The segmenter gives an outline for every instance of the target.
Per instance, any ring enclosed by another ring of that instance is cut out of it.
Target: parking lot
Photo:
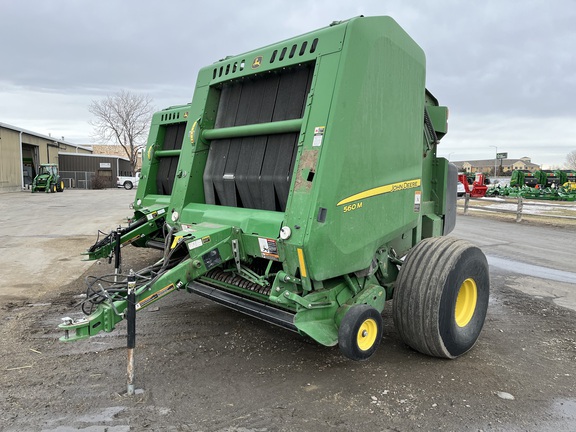
[[[1,193],[0,256],[0,321],[2,372],[0,376],[0,429],[7,431],[256,431],[433,431],[576,431],[576,279],[573,248],[575,229],[538,226],[459,215],[454,235],[481,246],[491,265],[491,299],[484,330],[474,350],[453,362],[431,358],[411,350],[400,341],[393,325],[389,306],[384,310],[385,334],[378,352],[367,362],[358,363],[345,359],[336,348],[321,347],[297,335],[234,312],[194,295],[177,292],[138,314],[136,357],[136,396],[125,396],[126,376],[125,326],[122,322],[114,332],[71,344],[60,343],[57,326],[63,316],[79,316],[78,297],[84,290],[84,275],[112,272],[106,260],[95,264],[81,261],[80,253],[95,241],[97,230],[109,231],[132,214],[128,207],[135,191],[111,190],[68,190],[60,194]],[[124,269],[143,267],[151,258],[146,250],[129,247],[123,251]]]

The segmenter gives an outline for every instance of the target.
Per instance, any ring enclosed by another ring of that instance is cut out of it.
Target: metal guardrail
[[[535,216],[540,217],[576,220],[576,216],[555,215],[542,213],[538,214],[528,213],[524,212],[524,206],[538,205],[542,206],[543,205],[542,201],[538,202],[528,201],[519,195],[516,200],[504,200],[499,203],[516,203],[516,210],[504,209],[498,208],[498,209],[485,206],[478,206],[470,205],[470,201],[478,201],[487,202],[482,198],[471,198],[469,194],[464,194],[464,205],[457,204],[457,208],[464,208],[464,215],[468,215],[470,209],[480,210],[486,212],[516,214],[516,222],[521,222],[524,215]],[[552,208],[559,208],[561,207],[548,204],[543,204],[549,206]]]

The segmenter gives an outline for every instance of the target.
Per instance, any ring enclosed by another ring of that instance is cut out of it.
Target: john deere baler
[[[442,237],[455,227],[457,170],[435,152],[440,139],[447,131],[447,111],[425,87],[425,57],[421,49],[390,17],[359,17],[237,56],[228,57],[200,70],[192,103],[157,112],[153,118],[131,224],[95,244],[87,253],[91,259],[119,253],[121,243],[163,249],[164,258],[154,266],[135,273],[137,311],[173,291],[187,291],[308,336],[327,347],[338,344],[345,355],[356,360],[369,358],[380,344],[384,303],[393,298],[393,317],[401,337],[412,347],[430,355],[453,358],[472,348],[484,323],[488,301],[489,283],[486,259],[479,249],[457,239]],[[85,307],[89,317],[61,325],[70,340],[88,337],[102,330],[109,331],[126,315],[127,276],[117,275],[107,288],[89,289]]]

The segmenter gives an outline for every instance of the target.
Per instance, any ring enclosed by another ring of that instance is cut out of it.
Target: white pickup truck
[[[121,176],[117,177],[117,187],[123,187],[127,190],[131,190],[133,187],[138,186],[140,178],[140,172],[137,172],[135,176]]]

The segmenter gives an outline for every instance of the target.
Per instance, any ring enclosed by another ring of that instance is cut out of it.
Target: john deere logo
[[[262,56],[257,56],[253,61],[252,65],[252,69],[255,69],[261,66],[262,60]]]

